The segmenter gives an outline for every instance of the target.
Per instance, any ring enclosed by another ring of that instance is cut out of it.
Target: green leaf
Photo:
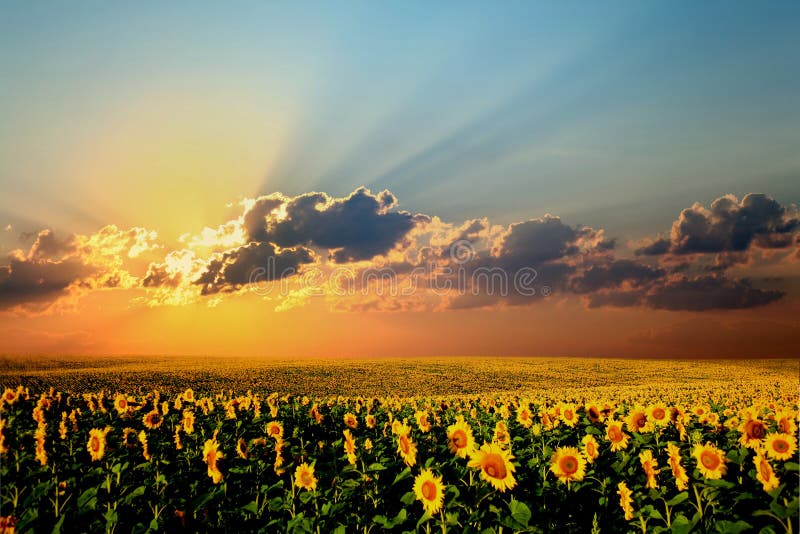
[[[138,486],[133,490],[129,493],[123,497],[121,502],[126,505],[131,503],[132,500],[138,497],[143,495],[145,492],[145,486]]]
[[[782,465],[786,471],[791,471],[795,472],[800,470],[800,465],[796,462],[786,462]]]
[[[381,471],[386,470],[386,468],[383,464],[379,463],[376,462],[367,467],[368,472],[369,471]]]
[[[726,520],[718,520],[715,525],[717,532],[728,534],[738,534],[753,528],[750,524],[742,520],[734,522]]]
[[[256,515],[258,514],[258,504],[254,501],[252,501],[247,504],[241,507],[241,510]]]
[[[672,521],[671,526],[671,532],[674,534],[687,534],[691,531],[692,527],[692,523],[682,514],[676,514]]]
[[[394,485],[403,480],[410,477],[411,473],[411,469],[407,466],[402,472],[397,475],[392,483],[392,485]]]
[[[89,510],[94,510],[96,505],[97,499],[97,495],[98,489],[95,487],[91,487],[86,490],[78,497],[77,502],[78,507],[81,512]]]
[[[679,504],[687,500],[689,496],[687,491],[685,491],[678,494],[667,502],[667,505],[671,507]]]
[[[532,515],[528,506],[524,503],[516,500],[512,498],[509,504],[510,515],[513,520],[524,528],[527,527]]]
[[[416,498],[414,491],[410,491],[406,493],[400,499],[403,504],[407,505],[407,506],[412,504]]]

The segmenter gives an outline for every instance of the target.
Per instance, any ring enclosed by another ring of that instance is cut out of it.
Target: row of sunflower
[[[156,391],[143,396],[97,393],[74,395],[52,391],[37,394],[20,387],[6,389],[0,401],[0,532],[69,530],[79,524],[86,531],[203,531],[214,530],[318,532],[387,530],[516,531],[636,531],[649,532],[732,531],[779,532],[798,530],[797,398],[778,391],[725,404],[704,398],[628,397],[598,401],[572,398],[559,401],[515,395],[420,398],[326,398],[224,393],[200,396],[190,389],[167,399]]]

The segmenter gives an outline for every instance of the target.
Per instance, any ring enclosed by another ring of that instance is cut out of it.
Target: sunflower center
[[[305,485],[311,485],[312,483],[312,478],[310,472],[306,471],[302,471],[300,476],[301,482]]]
[[[646,423],[646,416],[643,414],[637,414],[634,419],[634,424],[637,429],[644,427]]]
[[[589,456],[594,456],[596,452],[596,450],[595,446],[593,442],[589,442],[586,446],[586,450]]]
[[[748,437],[752,439],[762,439],[765,434],[765,428],[762,422],[756,421],[751,421],[747,426]]]
[[[573,419],[574,413],[572,412],[573,411],[568,409],[564,411],[564,418],[569,420]]]
[[[454,432],[452,437],[452,441],[455,446],[460,449],[465,447],[467,442],[467,437],[464,431],[459,429]]]
[[[560,463],[560,467],[563,472],[568,475],[574,474],[578,468],[578,464],[577,459],[571,456],[566,456],[561,459]]]
[[[406,436],[401,436],[399,442],[399,443],[401,450],[404,454],[408,454],[409,453],[410,445]]]
[[[427,500],[434,500],[437,494],[437,490],[436,486],[434,482],[427,479],[423,484],[421,490],[423,497]]]
[[[100,448],[100,440],[96,437],[92,437],[91,440],[91,445],[90,443],[91,448],[94,452],[98,452]]]
[[[779,421],[778,426],[782,433],[789,433],[789,422],[787,418],[783,418]]]
[[[701,455],[701,463],[708,469],[714,470],[719,464],[719,459],[717,455],[712,452],[708,451],[704,451]]]
[[[500,479],[505,479],[507,474],[505,464],[501,456],[497,454],[488,454],[484,460],[484,470],[490,477]]]
[[[781,439],[778,439],[773,442],[773,449],[777,452],[782,453],[787,452],[789,448],[789,443]]]
[[[663,419],[665,416],[665,412],[662,408],[657,408],[653,410],[652,414],[654,419],[659,420]]]
[[[612,442],[616,442],[620,441],[622,437],[620,432],[618,428],[611,426],[608,431],[608,435],[610,439]]]

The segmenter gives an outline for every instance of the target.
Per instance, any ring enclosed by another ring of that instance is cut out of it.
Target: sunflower
[[[179,423],[175,428],[174,438],[174,442],[176,450],[181,450],[183,449],[183,445],[180,438],[181,425]]]
[[[797,450],[797,441],[794,435],[779,433],[771,433],[766,437],[765,444],[766,452],[769,457],[776,460],[787,460],[791,458]]]
[[[510,435],[508,431],[508,427],[504,421],[501,420],[496,423],[495,428],[493,434],[493,441],[503,446],[508,446],[510,442]]]
[[[578,422],[578,417],[576,405],[572,404],[563,403],[559,406],[560,416],[561,420],[569,427],[574,427]]]
[[[640,407],[633,408],[625,419],[625,423],[629,431],[641,433],[651,431],[652,426],[648,420],[647,414],[645,409]]]
[[[282,423],[278,421],[270,421],[266,426],[266,434],[276,440],[282,439],[284,434],[284,429]]]
[[[591,434],[587,434],[582,440],[583,446],[583,451],[582,451],[585,456],[588,463],[593,463],[595,459],[599,457],[599,445],[595,438]]]
[[[121,394],[116,394],[114,401],[114,406],[119,415],[124,415],[128,413],[132,408],[128,399],[125,395]]]
[[[667,407],[661,403],[658,403],[648,406],[646,415],[648,420],[651,421],[654,425],[659,427],[666,426],[670,419],[668,414]]]
[[[471,427],[464,420],[462,416],[458,416],[455,423],[447,428],[448,446],[451,453],[461,458],[466,458],[474,448],[475,444]]]
[[[611,442],[611,451],[614,452],[627,448],[630,436],[622,431],[622,423],[618,421],[614,421],[607,423],[606,434],[606,439]]]
[[[559,447],[551,458],[551,464],[550,469],[562,483],[567,483],[571,481],[579,481],[584,478],[586,461],[581,453],[574,447]]]
[[[423,410],[415,412],[415,419],[419,428],[421,432],[426,433],[430,431],[432,427],[429,420],[428,412]]]
[[[425,511],[432,515],[436,514],[441,508],[443,503],[445,487],[442,483],[442,477],[436,477],[429,469],[423,469],[415,478],[413,489],[417,500],[421,501]]]
[[[312,491],[316,489],[318,481],[314,473],[314,466],[303,462],[296,467],[294,478],[296,487],[310,491]]]
[[[739,441],[740,444],[748,448],[755,449],[760,447],[764,438],[766,435],[766,425],[760,420],[756,418],[751,418],[746,420],[740,425],[738,429],[741,434]]]
[[[18,396],[16,391],[10,388],[5,388],[2,398],[5,404],[12,405],[16,401]]]
[[[144,430],[141,430],[138,435],[138,439],[142,446],[143,456],[147,461],[151,461],[151,456],[149,452],[148,442],[147,440],[147,436]]]
[[[343,417],[345,425],[349,428],[356,429],[358,425],[358,421],[356,415],[348,411]]]
[[[244,439],[240,437],[237,442],[237,455],[244,460],[248,460],[248,447],[247,443]]]
[[[187,388],[182,395],[182,400],[188,403],[194,403],[195,399],[194,392],[192,388]]]
[[[640,463],[644,471],[647,478],[646,485],[645,487],[649,489],[656,489],[658,486],[656,476],[660,471],[658,468],[658,462],[653,456],[651,450],[645,450],[640,453],[639,456]]]
[[[624,518],[628,521],[633,519],[632,495],[632,491],[628,488],[624,481],[618,484],[618,489],[617,493],[620,497],[620,506],[624,513]]]
[[[510,451],[505,450],[498,445],[494,443],[485,442],[478,450],[473,450],[470,455],[469,467],[481,469],[481,477],[484,481],[488,482],[496,489],[504,493],[506,489],[511,489],[516,485],[516,481],[513,475],[515,468],[511,461],[513,457]]]
[[[40,423],[37,427],[37,429],[34,434],[36,441],[36,449],[35,458],[39,461],[42,466],[46,466],[48,461],[47,453],[45,448],[46,430],[47,425],[44,423]]]
[[[217,434],[215,430],[213,437],[205,442],[203,449],[203,458],[208,467],[208,476],[211,477],[214,484],[218,484],[222,481],[223,475],[219,469],[218,461],[225,456],[219,450],[219,445],[216,438]]]
[[[410,435],[410,428],[402,423],[397,434],[397,440],[398,446],[397,451],[401,456],[406,464],[410,467],[416,464],[417,447]]]
[[[773,469],[769,462],[763,455],[762,451],[757,451],[756,455],[753,459],[756,471],[756,477],[758,481],[762,483],[763,491],[768,492],[778,487],[780,483],[779,479],[775,474]]]
[[[679,447],[672,443],[668,443],[667,450],[669,457],[669,464],[676,482],[677,490],[682,491],[688,488],[688,477],[685,469],[682,465],[680,451]]]
[[[355,440],[352,435],[349,429],[345,429],[343,433],[345,440],[343,445],[349,462],[351,465],[355,465],[357,457],[356,454],[356,445]]]
[[[704,445],[697,444],[694,448],[693,455],[697,462],[697,467],[701,474],[708,479],[719,479],[726,474],[727,470],[725,463],[725,454],[709,442]]]
[[[776,412],[774,418],[776,422],[778,430],[782,433],[786,434],[795,435],[797,431],[796,419],[797,415],[788,409],[781,409]]]
[[[587,402],[584,407],[587,417],[592,423],[598,423],[604,421],[604,417],[598,402]]]
[[[98,461],[104,456],[106,445],[106,436],[112,428],[107,427],[103,429],[91,429],[89,433],[89,440],[87,444],[87,449],[90,454],[93,461]]]
[[[533,415],[531,411],[528,406],[522,406],[517,412],[517,417],[516,419],[519,424],[525,428],[530,428],[533,423]]]
[[[137,433],[135,429],[129,427],[123,428],[122,438],[121,442],[123,446],[129,449],[133,449],[137,447],[138,442]]]
[[[183,411],[183,416],[181,424],[183,431],[187,434],[191,434],[194,432],[195,416],[193,411],[187,409]]]
[[[375,428],[376,424],[376,419],[374,415],[372,414],[367,414],[365,418],[365,423],[367,427],[367,428],[371,429]]]
[[[145,427],[149,429],[156,429],[162,425],[163,421],[163,417],[156,409],[146,414],[143,418],[143,422]]]

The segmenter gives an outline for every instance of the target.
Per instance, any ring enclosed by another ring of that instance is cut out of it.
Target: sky
[[[8,2],[0,10],[0,354],[216,354],[296,356],[534,355],[680,357],[796,356],[800,335],[800,54],[800,5],[796,2],[731,3],[727,2],[503,2],[380,3],[152,2]]]

